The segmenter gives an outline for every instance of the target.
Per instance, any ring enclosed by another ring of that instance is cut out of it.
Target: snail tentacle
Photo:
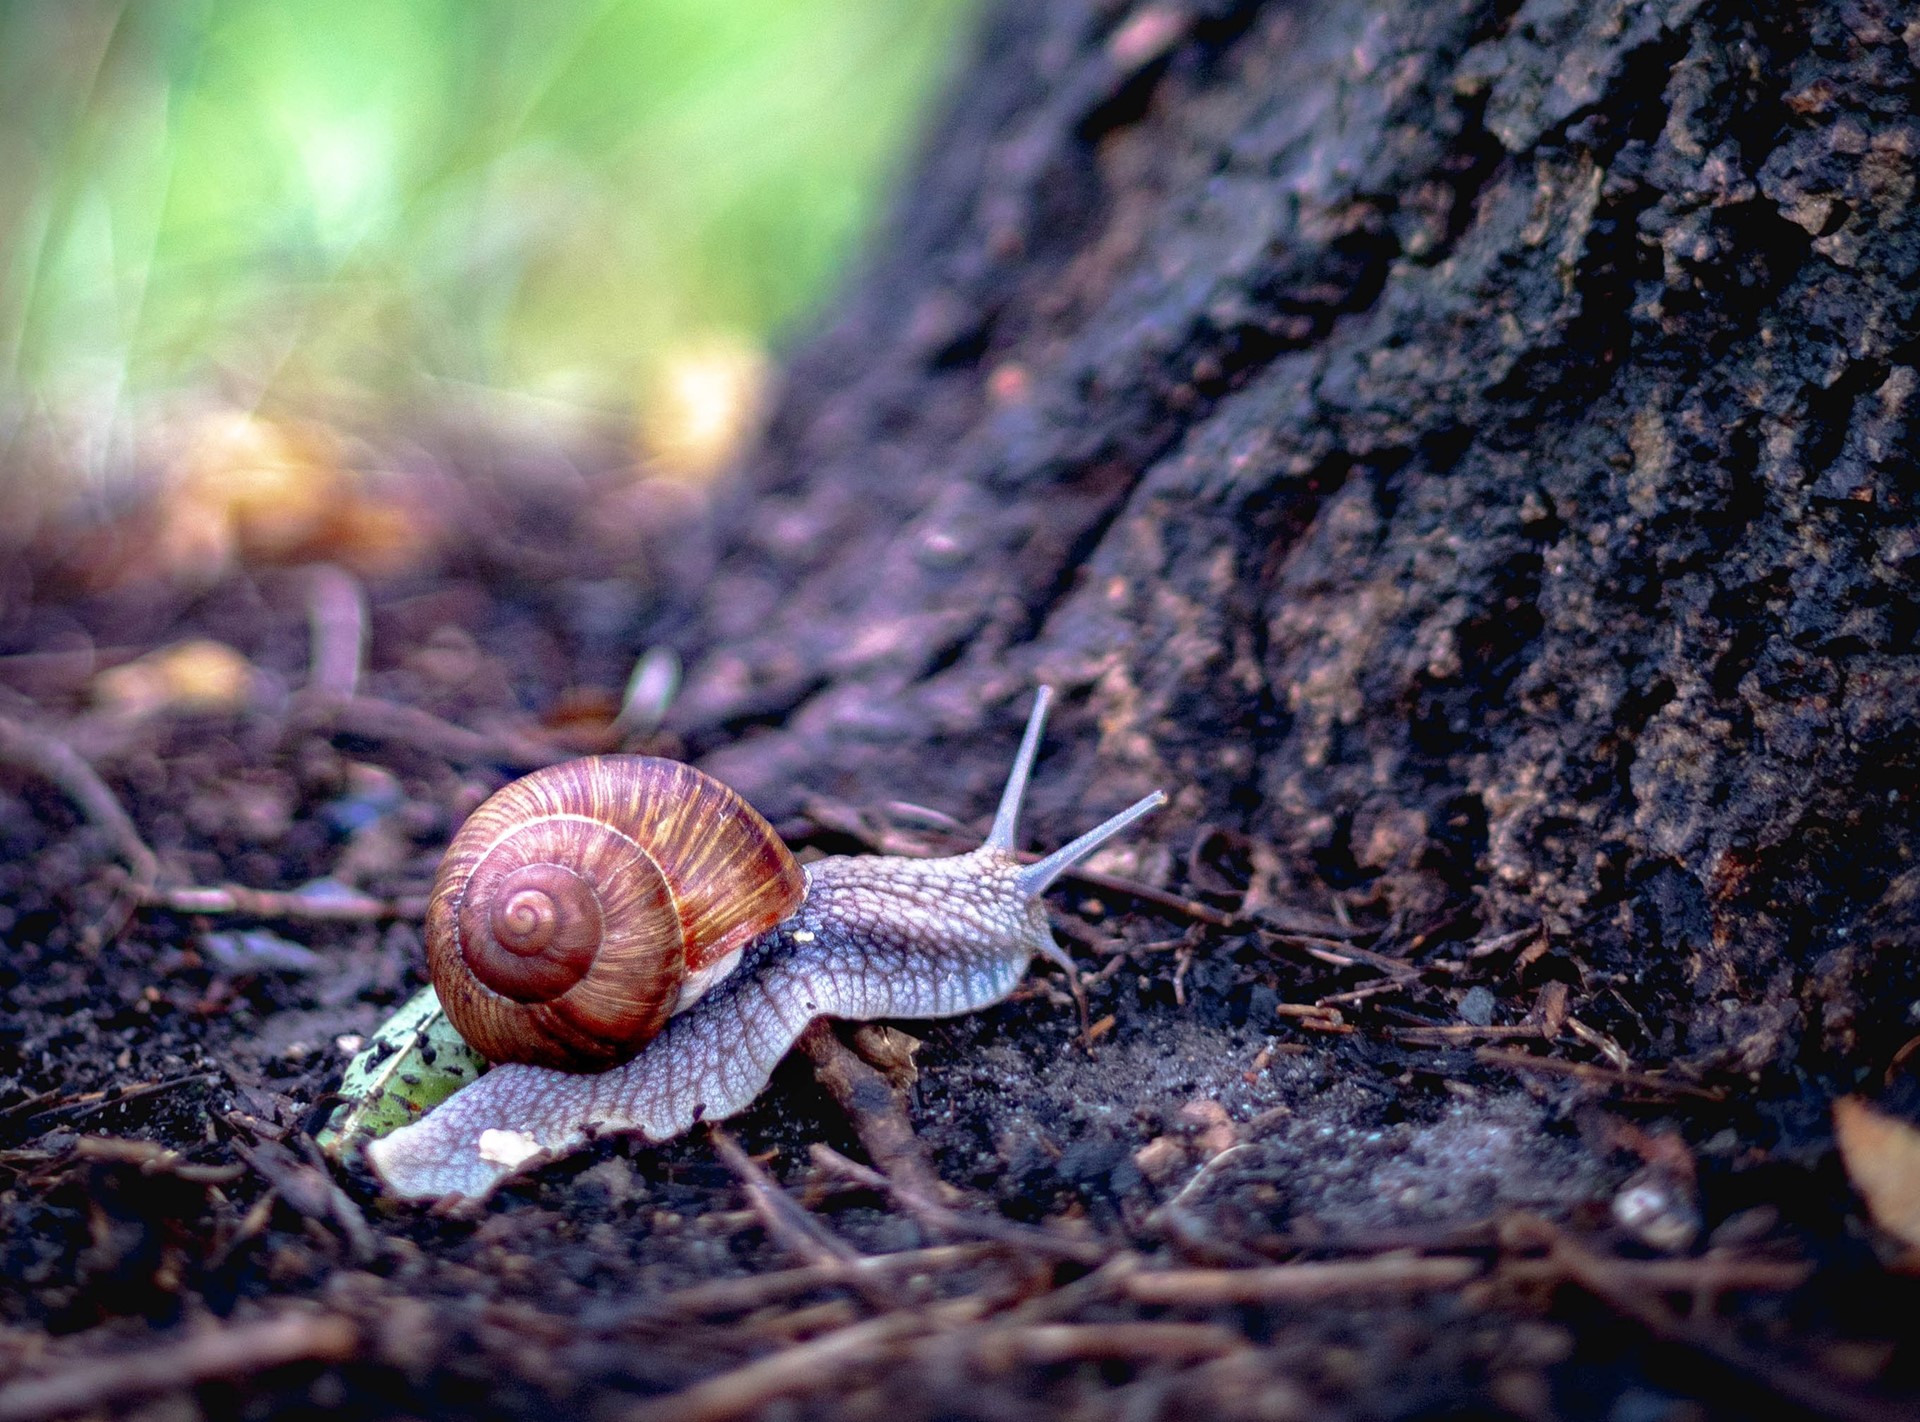
[[[1037,754],[1053,695],[1052,687],[1043,685],[1038,690],[1019,748],[1005,784],[993,824],[982,847],[1012,853],[1017,849],[1018,824],[1026,789]]]

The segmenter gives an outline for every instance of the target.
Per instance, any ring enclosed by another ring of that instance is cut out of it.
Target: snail
[[[1072,969],[1052,936],[1041,895],[1064,873],[1167,799],[1159,790],[1039,861],[1025,865],[1015,853],[1019,813],[1052,697],[1040,688],[989,834],[979,849],[944,859],[843,855],[799,866],[771,827],[736,793],[687,765],[643,757],[601,757],[554,766],[509,785],[481,806],[458,833],[437,875],[428,913],[429,969],[450,1021],[496,1067],[416,1122],[368,1146],[368,1158],[387,1185],[403,1197],[481,1196],[528,1163],[579,1147],[592,1133],[630,1132],[656,1143],[746,1108],[809,1023],[816,1019],[937,1018],[980,1009],[1009,995],[1036,954]]]

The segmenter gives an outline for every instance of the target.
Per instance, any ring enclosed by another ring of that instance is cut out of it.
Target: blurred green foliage
[[[715,333],[759,343],[818,300],[874,213],[953,51],[969,0],[7,0],[0,0],[0,400],[122,410],[131,396],[212,383],[244,396],[417,391],[420,378],[512,388],[594,405],[628,404],[675,345]]]

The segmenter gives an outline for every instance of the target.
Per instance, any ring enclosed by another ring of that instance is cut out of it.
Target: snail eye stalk
[[[1156,790],[1133,805],[1022,871],[1017,878],[1020,888],[1030,898],[1045,892],[1056,880],[1107,842],[1122,833],[1138,820],[1166,803],[1167,797],[1163,791]]]
[[[993,825],[985,841],[985,847],[1011,853],[1017,848],[1018,824],[1025,793],[1052,700],[1052,687],[1042,686],[1038,690],[1021,743],[1004,789]]]

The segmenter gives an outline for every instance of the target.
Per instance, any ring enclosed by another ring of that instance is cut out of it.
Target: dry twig
[[[294,1211],[322,1226],[332,1226],[345,1241],[349,1257],[357,1264],[364,1264],[378,1255],[379,1244],[358,1205],[341,1188],[319,1158],[302,1159],[291,1148],[272,1140],[263,1140],[251,1147],[235,1141],[233,1148],[250,1167],[257,1172]]]
[[[158,874],[158,861],[118,799],[81,755],[60,738],[0,715],[0,760],[38,775],[56,785],[83,813],[87,819],[106,833],[140,889],[150,886]]]
[[[1389,1033],[1396,1041],[1409,1045],[1429,1045],[1450,1046],[1491,1039],[1538,1039],[1545,1035],[1541,1026],[1529,1024],[1503,1026],[1495,1025],[1482,1026],[1462,1023],[1390,1028]]]
[[[359,690],[366,655],[368,612],[366,595],[358,579],[335,564],[318,564],[308,570],[308,614],[310,634],[309,688],[329,698],[352,699]]]
[[[385,899],[350,890],[322,894],[304,890],[282,891],[252,889],[237,884],[149,888],[142,897],[143,905],[181,913],[215,916],[229,915],[303,922],[378,922],[392,919],[417,921],[425,916],[427,896],[416,895]]]
[[[973,1320],[987,1308],[986,1300],[971,1296],[919,1311],[894,1313],[843,1328],[778,1351],[675,1393],[640,1405],[623,1413],[623,1422],[717,1422],[754,1413],[780,1398],[819,1392],[883,1361],[898,1344],[910,1337]]]
[[[1294,933],[1262,930],[1262,937],[1272,941],[1299,948],[1318,960],[1338,966],[1371,966],[1390,977],[1403,980],[1418,976],[1422,970],[1418,965],[1359,945],[1349,940],[1324,938]]]
[[[770,1238],[807,1265],[847,1267],[857,1263],[861,1254],[827,1230],[825,1226],[801,1209],[722,1127],[714,1123],[708,1130],[717,1154],[742,1183],[752,1209]]]
[[[1643,1091],[1665,1096],[1683,1096],[1712,1101],[1724,1100],[1724,1092],[1675,1081],[1643,1072],[1623,1071],[1592,1064],[1482,1047],[1475,1052],[1476,1061],[1517,1071],[1532,1071],[1569,1077],[1592,1084],[1614,1088]]]
[[[18,1125],[25,1133],[22,1139],[29,1139],[58,1125],[70,1126],[107,1110],[193,1085],[218,1085],[223,1078],[217,1073],[195,1072],[155,1082],[143,1082],[66,1096],[56,1090],[39,1094],[17,1103],[0,1113],[0,1134]]]
[[[371,740],[402,743],[454,764],[497,766],[517,771],[530,771],[571,758],[572,752],[539,738],[507,730],[485,733],[462,727],[415,706],[359,695],[348,697],[306,694],[301,698],[291,723],[300,729],[358,736]]]
[[[1429,1257],[1389,1253],[1355,1260],[1315,1261],[1246,1269],[1204,1269],[1143,1271],[1129,1276],[1123,1285],[1128,1298],[1147,1304],[1210,1307],[1238,1304],[1306,1303],[1359,1296],[1397,1295],[1458,1288],[1483,1273],[1480,1262],[1460,1257]]]
[[[1049,1366],[1065,1363],[1117,1359],[1140,1363],[1181,1363],[1217,1357],[1247,1348],[1247,1339],[1237,1331],[1211,1324],[1130,1321],[1083,1324],[1056,1323],[1011,1327],[987,1326],[959,1336],[966,1352],[988,1371],[1003,1371],[1016,1366]]]
[[[212,1379],[243,1376],[303,1361],[341,1362],[354,1354],[359,1338],[352,1322],[333,1314],[287,1313],[259,1322],[190,1332],[164,1345],[121,1356],[84,1358],[51,1376],[14,1381],[0,1388],[0,1422],[36,1422],[186,1388]]]
[[[937,1201],[946,1189],[928,1160],[896,1091],[883,1075],[843,1043],[829,1021],[817,1020],[803,1032],[799,1044],[812,1060],[817,1079],[851,1119],[870,1158],[889,1180],[909,1189],[917,1196]]]
[[[909,1278],[975,1262],[1002,1247],[992,1241],[977,1241],[875,1255],[860,1255],[848,1263],[833,1262],[712,1281],[664,1294],[640,1306],[633,1316],[648,1319],[731,1314],[759,1308],[859,1278],[880,1282]]]
[[[850,1160],[825,1145],[817,1143],[810,1148],[815,1164],[832,1174],[886,1194],[928,1228],[944,1234],[993,1240],[1026,1252],[1091,1264],[1107,1261],[1114,1251],[1096,1242],[1070,1240],[1046,1230],[996,1218],[970,1215],[946,1206],[910,1186]]]
[[[1509,1246],[1545,1248],[1543,1260],[1510,1262],[1502,1275],[1570,1283],[1660,1339],[1679,1344],[1716,1365],[1735,1388],[1760,1394],[1770,1415],[1783,1399],[1812,1414],[1859,1422],[1889,1422],[1910,1416],[1908,1409],[1863,1396],[1831,1378],[1810,1376],[1689,1318],[1676,1317],[1660,1300],[1661,1293],[1792,1289],[1807,1279],[1811,1269],[1800,1262],[1722,1257],[1634,1262],[1597,1255],[1548,1220],[1528,1216],[1509,1221],[1503,1233]],[[1752,1408],[1743,1408],[1731,1398],[1727,1405],[1759,1414],[1759,1397]]]

